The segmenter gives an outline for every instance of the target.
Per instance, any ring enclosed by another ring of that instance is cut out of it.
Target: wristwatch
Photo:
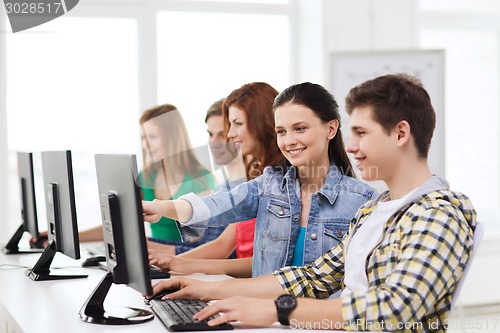
[[[287,327],[290,323],[289,322],[289,316],[291,312],[295,309],[297,305],[297,301],[295,296],[287,294],[286,294],[279,296],[275,301],[276,308],[277,310],[278,320],[282,325],[286,325]]]

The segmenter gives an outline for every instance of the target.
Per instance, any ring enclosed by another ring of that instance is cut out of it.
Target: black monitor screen
[[[37,213],[36,202],[34,177],[33,154],[31,153],[17,152],[19,182],[20,186],[21,200],[21,214],[23,222],[24,230],[30,233],[34,237],[39,238]]]
[[[25,231],[26,232],[30,233],[32,237],[39,238],[37,213],[35,189],[33,158],[33,154],[26,152],[17,152],[18,170],[18,175],[20,191],[21,215],[20,213],[22,223],[7,244],[3,249],[5,253],[10,254],[39,252],[43,251],[40,249],[19,249],[19,243]]]
[[[77,221],[72,168],[71,151],[50,151],[48,152],[42,152],[42,162],[45,196],[47,219],[47,229],[49,244],[39,260],[32,269],[27,271],[27,275],[34,280],[47,280],[86,277],[86,275],[54,275],[50,274],[50,265],[56,252],[59,252],[74,259],[80,259],[80,254]]]
[[[87,322],[103,324],[129,324],[142,322],[150,320],[154,317],[151,312],[141,309],[127,308],[126,315],[117,314],[111,314],[104,310],[103,302],[112,283],[119,284],[126,284],[145,295],[152,295],[152,290],[147,253],[140,189],[136,182],[137,164],[135,155],[123,155],[97,154],[95,158],[102,219],[104,241],[106,253],[108,272],[81,309],[80,314],[81,318]]]

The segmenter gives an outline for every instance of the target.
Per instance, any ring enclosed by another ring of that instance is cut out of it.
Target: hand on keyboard
[[[185,274],[193,274],[198,272],[196,264],[196,259],[192,259],[179,257],[174,255],[167,254],[153,250],[148,250],[148,257],[150,265],[154,265],[160,268],[165,271],[172,271]]]
[[[208,325],[215,326],[234,321],[238,321],[249,324],[259,326],[263,326],[270,325],[278,320],[274,299],[251,298],[249,297],[237,296],[217,301],[203,309],[194,316],[194,320],[207,321]],[[223,315],[218,316],[219,313]]]
[[[227,298],[229,289],[233,291],[237,290],[238,283],[245,280],[234,279],[218,281],[204,281],[196,280],[184,277],[175,277],[170,279],[161,281],[153,285],[153,293],[157,294],[167,289],[177,290],[166,295],[170,300],[189,299],[196,299],[205,301],[219,299],[218,301],[205,308],[195,315],[194,319],[204,322],[208,320],[207,324],[211,326],[234,321],[238,321],[253,325],[261,326],[270,325],[277,321],[277,313],[274,298],[279,296],[274,294],[275,290],[270,289],[269,299],[263,298],[254,298],[238,296]],[[211,317],[220,313],[224,315],[212,319]],[[274,277],[270,276],[269,280],[275,283]],[[276,292],[281,290],[279,287]]]
[[[187,299],[165,300],[156,300],[151,300],[151,304],[154,311],[166,327],[171,331],[190,331],[213,330],[225,330],[232,329],[232,326],[224,322],[219,325],[208,325],[207,321],[205,320],[200,321],[193,318],[193,316],[208,305],[206,302],[199,300]],[[220,315],[216,314],[209,319],[215,319]]]
[[[223,284],[219,284],[224,281],[211,282],[196,280],[184,277],[174,277],[174,278],[163,280],[153,284],[153,294],[157,294],[167,289],[170,290],[174,290],[176,291],[168,295],[170,299],[178,299],[182,298],[189,299],[211,300],[215,296],[215,291],[219,288],[223,288]]]

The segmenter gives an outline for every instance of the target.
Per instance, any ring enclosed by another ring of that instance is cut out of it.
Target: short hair
[[[377,77],[352,88],[347,95],[345,101],[346,112],[351,115],[354,109],[362,107],[371,107],[374,120],[379,123],[387,134],[401,121],[405,120],[409,123],[418,153],[420,157],[427,158],[436,122],[436,115],[429,96],[422,84],[416,77],[402,73],[396,73]]]
[[[222,118],[222,107],[224,100],[224,98],[222,98],[212,103],[212,104],[209,108],[206,113],[205,122],[206,123],[210,117],[215,116],[221,116]]]

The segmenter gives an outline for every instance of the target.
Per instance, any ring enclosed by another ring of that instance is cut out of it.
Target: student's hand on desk
[[[152,223],[156,223],[160,220],[162,216],[161,212],[161,208],[156,199],[152,201],[142,201],[142,205],[144,216],[144,221]]]
[[[186,274],[192,274],[197,272],[196,266],[192,259],[178,257],[174,255],[170,255],[154,251],[148,250],[149,255],[148,257],[150,265],[154,265],[167,272],[172,271],[179,273]]]
[[[175,261],[175,256],[174,256],[167,254],[160,253],[154,250],[152,250],[148,248],[148,256],[149,264],[152,265],[156,266],[163,270],[168,272],[168,271],[172,270],[172,262]]]
[[[153,294],[155,295],[165,290],[172,290],[172,292],[163,297],[170,299],[180,299],[184,298],[191,299],[200,299],[206,301],[214,299],[215,292],[220,288],[223,288],[222,281],[203,281],[182,277],[176,277],[165,280],[163,280],[153,285]]]
[[[193,316],[194,319],[202,321],[220,312],[222,315],[209,321],[208,324],[212,326],[218,325],[226,322],[237,321],[248,324],[258,326],[270,325],[278,320],[277,315],[276,307],[273,299],[250,298],[250,297],[235,296],[233,297],[216,301]]]

